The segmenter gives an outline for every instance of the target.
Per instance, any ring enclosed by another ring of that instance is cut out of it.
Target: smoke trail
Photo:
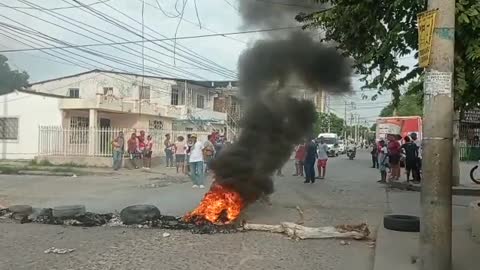
[[[314,105],[309,101],[293,98],[294,90],[288,86],[288,81],[298,80],[314,92],[324,90],[334,93],[342,93],[350,91],[350,80],[351,70],[349,62],[334,50],[314,41],[307,32],[293,31],[283,36],[271,35],[267,39],[259,41],[241,54],[238,64],[241,93],[244,97],[245,114],[241,124],[242,131],[237,141],[223,152],[211,164],[218,183],[233,187],[248,201],[253,201],[263,194],[269,194],[273,192],[272,176],[289,158],[295,144],[312,135],[313,125],[317,116]],[[262,8],[260,1],[248,0],[240,0],[240,10],[246,26],[257,25],[277,27],[288,18],[288,24],[294,23],[294,16],[299,10],[282,7]],[[304,1],[283,0],[282,3],[297,4]]]

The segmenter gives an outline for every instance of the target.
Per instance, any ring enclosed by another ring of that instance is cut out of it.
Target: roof
[[[71,98],[67,96],[53,94],[49,93],[39,92],[28,90],[14,90],[14,91],[6,93],[0,94],[3,95],[4,95],[13,93],[18,92],[22,93],[31,94],[35,95],[48,97],[61,98]]]
[[[47,80],[40,81],[29,84],[31,86],[69,78],[72,78],[88,74],[95,73],[105,73],[123,75],[127,75],[139,77],[151,78],[158,79],[171,80],[183,82],[188,82],[188,83],[208,88],[224,88],[230,85],[233,87],[238,86],[238,81],[205,81],[189,80],[180,78],[176,78],[164,77],[158,76],[144,75],[133,73],[115,71],[96,69],[84,72],[56,78]]]

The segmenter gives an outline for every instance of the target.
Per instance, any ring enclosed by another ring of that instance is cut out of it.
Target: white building
[[[75,161],[80,163],[109,164],[109,159],[101,162],[91,157],[111,157],[110,141],[121,130],[127,133],[142,130],[154,135],[157,155],[163,153],[161,143],[165,134],[170,133],[174,136],[193,132],[205,135],[215,129],[224,129],[227,117],[226,113],[214,111],[214,99],[217,95],[215,88],[218,84],[223,85],[227,82],[207,82],[173,79],[108,71],[93,70],[84,73],[33,83],[27,91],[18,91],[3,95],[4,102],[2,106],[0,127],[3,133],[0,139],[2,143],[2,159],[30,159],[37,155],[55,162],[55,158],[63,162]]]
[[[67,97],[41,93],[33,93],[29,91],[15,91],[0,97],[0,153],[2,159],[31,159],[38,155],[39,130],[39,126],[58,126],[62,125],[62,113],[59,108],[61,102]]]

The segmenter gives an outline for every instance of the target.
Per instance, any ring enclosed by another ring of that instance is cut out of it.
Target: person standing
[[[389,141],[387,146],[391,171],[391,176],[390,180],[396,181],[399,180],[400,176],[400,168],[401,150],[401,146],[397,139],[395,135],[391,134],[387,137]]]
[[[138,140],[136,134],[137,133],[133,133],[132,132],[131,137],[127,142],[127,150],[129,155],[129,159],[132,167],[136,169],[138,169],[137,160],[139,154],[138,145]]]
[[[175,155],[176,167],[177,173],[179,173],[179,169],[180,167],[182,171],[185,175],[185,161],[187,146],[184,140],[184,136],[178,136],[177,141],[174,146],[175,151]]]
[[[207,138],[208,138],[204,145],[203,153],[204,157],[204,162],[205,170],[206,174],[209,170],[210,164],[215,154],[215,148],[213,143],[212,142],[214,136],[212,135],[208,135]]]
[[[140,133],[140,134],[137,138],[138,155],[137,156],[138,159],[143,160],[145,153],[146,140],[146,136],[145,131],[141,130]]]
[[[417,133],[412,133],[410,136],[414,144],[417,145],[418,153],[417,163],[416,166],[418,178],[418,181],[421,181],[422,161],[422,145],[421,140],[418,140],[418,136]]]
[[[316,144],[314,140],[312,139],[313,140],[308,140],[306,143],[306,149],[304,165],[305,173],[305,179],[304,183],[312,183],[312,185],[315,181],[315,163],[317,156]]]
[[[187,134],[187,139],[186,162],[186,170],[187,174],[190,174],[190,169],[191,171],[190,164],[189,160],[190,158],[191,150],[193,145],[193,141],[191,136],[192,136],[191,134]]]
[[[146,141],[145,146],[143,163],[144,168],[149,169],[151,169],[151,161],[153,150],[153,139],[151,135],[148,135]]]
[[[299,176],[303,177],[304,175],[304,170],[305,150],[305,144],[300,144],[296,147],[295,156],[295,161],[296,173],[292,176]]]
[[[203,155],[204,143],[197,140],[197,135],[192,133],[191,138],[193,145],[191,146],[189,162],[191,171],[190,174],[193,184],[193,188],[204,188],[204,167],[203,169],[204,164]]]
[[[385,144],[385,142],[383,139],[379,141],[378,152],[378,159],[379,169],[381,177],[380,181],[377,182],[381,183],[386,183],[387,177],[387,168],[389,167],[388,154],[388,150]]]
[[[317,166],[319,175],[319,179],[324,179],[326,174],[326,169],[328,158],[328,146],[325,142],[323,137],[320,137],[318,149],[318,157]]]
[[[174,167],[173,162],[173,156],[171,139],[170,134],[166,134],[165,136],[164,145],[164,150],[166,158],[166,167]]]
[[[372,168],[379,168],[378,157],[378,147],[374,140],[370,146],[370,152],[372,160]]]
[[[418,148],[416,144],[412,142],[409,136],[405,136],[404,138],[404,142],[405,142],[402,146],[403,151],[404,149],[405,154],[405,158],[406,178],[408,183],[410,180],[410,174],[412,173],[413,178],[414,182],[419,182],[419,178],[417,166],[418,160]]]
[[[114,139],[112,143],[113,151],[113,168],[115,171],[120,169],[122,165],[122,163],[124,151],[125,144],[124,133],[121,131],[118,136]]]

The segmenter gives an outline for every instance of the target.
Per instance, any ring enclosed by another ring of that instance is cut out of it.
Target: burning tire
[[[396,231],[409,232],[419,232],[420,230],[420,221],[419,217],[406,215],[386,215],[388,216],[384,216],[384,227],[387,229]]]

